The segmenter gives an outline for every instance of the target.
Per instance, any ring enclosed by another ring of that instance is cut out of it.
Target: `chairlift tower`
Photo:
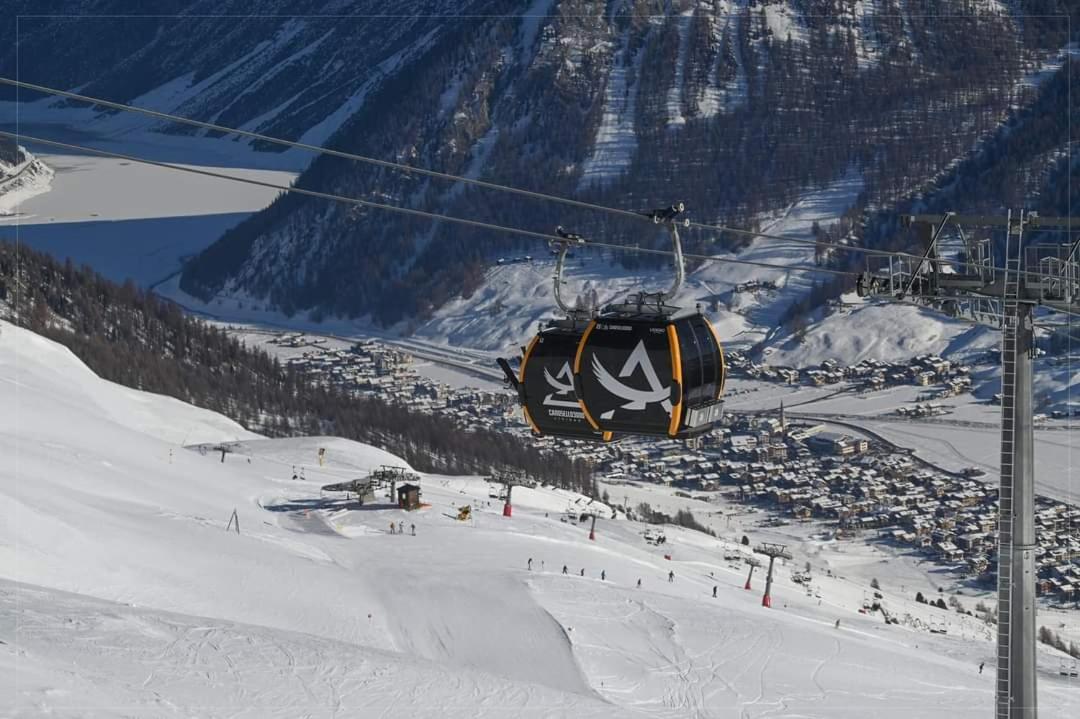
[[[745,590],[752,590],[751,580],[755,569],[761,566],[762,563],[755,557],[746,557],[745,561],[749,568],[749,572],[744,587]]]
[[[512,510],[511,495],[513,487],[524,483],[525,476],[523,472],[507,470],[493,470],[490,474],[492,481],[503,485],[505,489],[505,500],[503,510],[503,517],[512,517]]]
[[[1035,579],[1033,381],[1035,307],[1071,315],[1080,314],[1080,239],[1066,244],[1027,244],[1025,234],[1038,230],[1067,230],[1080,227],[1080,220],[1042,216],[1022,211],[1010,211],[1004,216],[966,216],[950,212],[939,215],[912,215],[901,217],[902,224],[920,230],[927,247],[921,257],[901,254],[887,255],[880,266],[860,275],[857,286],[860,295],[884,295],[898,301],[911,301],[1001,329],[1001,426],[998,537],[998,638],[995,719],[1035,719],[1037,711],[1035,643]],[[978,241],[964,233],[964,227],[1004,231],[1004,242],[993,243],[991,235]],[[946,259],[941,255],[947,229],[958,242],[959,259]],[[995,254],[1003,264],[995,266]]]
[[[766,580],[766,586],[762,601],[762,607],[771,608],[771,589],[773,577],[774,564],[776,558],[791,559],[792,555],[786,551],[786,545],[771,543],[763,543],[754,548],[755,553],[762,554],[769,557],[769,561]]]

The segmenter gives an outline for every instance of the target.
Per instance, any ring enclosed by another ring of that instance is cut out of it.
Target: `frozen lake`
[[[48,252],[61,259],[69,257],[78,264],[87,263],[106,276],[119,282],[131,278],[139,285],[152,286],[179,270],[184,259],[201,251],[250,214],[268,205],[279,194],[277,190],[175,171],[114,158],[54,150],[26,142],[32,152],[55,171],[50,190],[19,203],[11,216],[0,217],[0,237],[15,240]],[[200,145],[164,154],[166,160],[183,165],[286,186],[296,177],[295,171],[242,168],[243,157],[230,161],[225,154],[231,142],[206,140]],[[94,136],[58,126],[21,125],[22,132],[79,144],[97,144],[118,152],[159,159],[163,150],[154,150],[146,139],[122,145],[97,141]]]

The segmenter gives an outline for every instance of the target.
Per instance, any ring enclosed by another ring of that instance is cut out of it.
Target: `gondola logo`
[[[544,377],[548,384],[555,391],[547,395],[543,401],[543,405],[572,408],[578,411],[579,405],[574,396],[572,373],[569,362],[567,360],[556,376],[552,376],[545,366],[544,371]],[[571,399],[555,399],[556,395],[568,395]]]
[[[672,411],[670,387],[663,387],[650,360],[643,341],[639,341],[618,373],[618,378],[610,373],[599,360],[595,353],[592,357],[593,370],[601,386],[613,395],[627,401],[620,409],[639,411],[644,410],[648,404],[659,402],[666,412],[670,415]],[[640,368],[650,389],[642,390],[629,386],[618,379],[631,377],[638,368]],[[602,419],[611,419],[614,415],[615,409],[600,414]]]

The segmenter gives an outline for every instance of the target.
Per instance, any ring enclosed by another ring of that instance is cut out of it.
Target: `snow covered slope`
[[[516,495],[515,516],[507,519],[482,478],[423,477],[424,508],[410,514],[385,503],[359,507],[320,493],[319,484],[358,476],[367,468],[396,460],[370,447],[331,438],[263,440],[207,413],[99,381],[63,349],[8,325],[0,325],[0,403],[6,410],[0,418],[0,715],[201,716],[619,717],[768,716],[780,712],[819,717],[906,716],[979,717],[990,711],[993,680],[975,669],[994,652],[985,627],[973,618],[955,617],[948,637],[918,629],[920,613],[935,611],[886,591],[890,611],[911,618],[898,626],[856,612],[863,589],[840,578],[818,577],[814,597],[779,572],[772,611],[761,608],[759,594],[742,590],[743,569],[719,558],[735,544],[671,526],[663,549],[644,543],[636,522],[601,521],[595,542],[575,517],[585,498],[541,487]],[[1057,659],[1041,652],[1043,716],[1066,717],[1075,709],[1075,693],[1054,678]],[[207,442],[238,440],[227,457],[180,448],[184,427]],[[459,505],[473,506],[474,518],[465,524],[453,518]],[[415,534],[390,535],[389,522],[416,527]],[[234,507],[240,520],[240,534],[224,531]],[[293,465],[304,468],[305,482],[290,480]],[[325,467],[315,463],[318,447],[327,447]]]
[[[7,150],[4,154],[10,156],[10,161],[0,156],[0,220],[15,213],[16,208],[28,200],[49,190],[54,173],[51,168],[24,148],[1,141],[0,146]]]

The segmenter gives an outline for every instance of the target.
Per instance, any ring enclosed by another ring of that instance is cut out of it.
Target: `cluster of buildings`
[[[286,359],[286,365],[318,385],[339,387],[355,396],[375,397],[422,412],[443,414],[472,427],[528,433],[514,415],[517,405],[514,397],[505,392],[455,388],[419,375],[413,367],[413,356],[409,353],[373,340],[363,340],[347,348],[334,348],[325,343],[300,336],[286,336],[278,339],[277,345],[304,349],[301,355]]]
[[[851,382],[861,389],[872,390],[899,385],[931,386],[941,385],[935,397],[946,397],[969,391],[972,385],[971,366],[956,363],[936,355],[921,355],[908,362],[898,363],[872,359],[865,359],[854,365],[846,366],[835,360],[826,360],[816,367],[794,368],[756,364],[743,352],[733,351],[726,355],[727,367],[733,376],[795,384],[803,383],[815,386]]]
[[[742,501],[769,507],[782,516],[835,523],[842,531],[875,530],[883,540],[909,546],[931,559],[990,580],[996,569],[997,488],[965,474],[947,474],[923,467],[911,457],[876,447],[863,438],[831,431],[823,424],[789,424],[781,408],[775,415],[728,415],[720,428],[688,442],[655,439],[628,439],[612,444],[583,443],[553,438],[536,439],[542,447],[591,462],[599,475],[613,481],[627,480],[658,483],[705,492],[727,490]],[[306,348],[301,356],[288,359],[288,365],[321,383],[341,386],[358,395],[375,396],[421,411],[445,414],[470,426],[528,435],[515,399],[511,393],[452,388],[416,374],[410,354],[369,339],[339,350],[315,341],[285,337],[278,344]],[[970,383],[967,367],[926,354],[907,366],[868,360],[847,368],[830,361],[808,371],[755,365],[739,352],[730,352],[727,363],[736,374],[786,382],[829,383],[842,380],[878,384]],[[1080,509],[1040,498],[1037,515],[1039,592],[1058,601],[1080,599]],[[911,412],[935,414],[935,404],[917,405]]]
[[[924,467],[911,456],[872,446],[864,439],[827,431],[820,425],[788,425],[777,416],[730,417],[725,427],[702,439],[695,448],[679,442],[622,443],[595,447],[590,452],[600,464],[599,471],[610,480],[652,481],[705,492],[726,490],[741,501],[769,508],[779,516],[832,523],[842,532],[875,531],[880,539],[907,546],[935,561],[992,583],[996,569],[997,487],[965,474],[948,474]],[[1039,591],[1051,599],[1064,602],[1080,599],[1080,508],[1040,498],[1037,514]]]

